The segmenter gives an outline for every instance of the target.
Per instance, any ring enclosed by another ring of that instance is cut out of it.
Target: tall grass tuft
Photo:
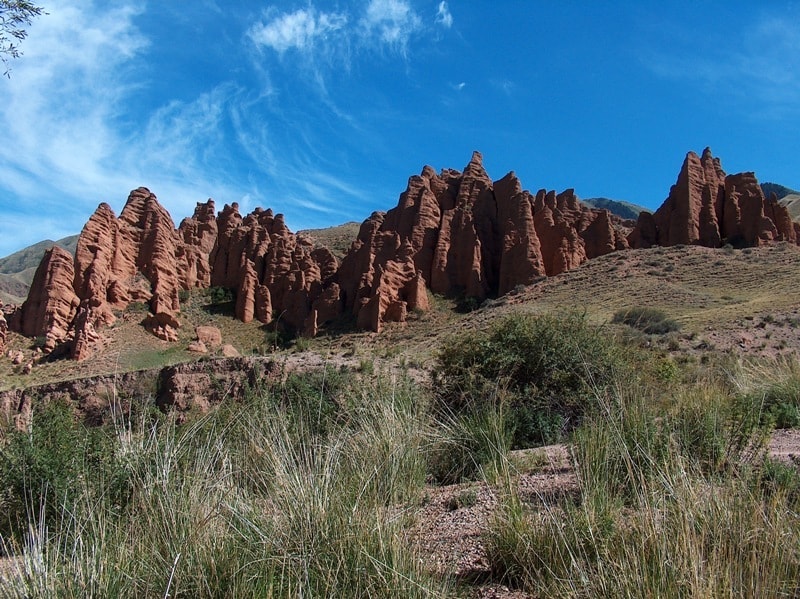
[[[548,505],[537,512],[528,508],[512,493],[505,499],[487,534],[490,559],[496,572],[508,581],[536,595],[575,597],[708,596],[785,597],[800,593],[800,516],[797,509],[797,479],[779,466],[763,466],[758,452],[765,437],[756,414],[742,408],[736,393],[711,384],[705,388],[684,393],[665,414],[642,389],[621,388],[597,398],[603,408],[585,422],[575,435],[574,452],[581,490],[581,500]]]
[[[3,597],[295,597],[299,596],[402,597],[448,596],[448,581],[433,579],[402,539],[402,520],[390,506],[402,501],[418,502],[424,484],[426,464],[424,448],[429,441],[427,405],[411,382],[384,378],[369,382],[338,381],[326,392],[317,384],[275,386],[241,404],[226,406],[181,426],[169,418],[109,429],[113,477],[103,469],[77,468],[67,481],[74,495],[38,510],[36,489],[23,500],[35,507],[27,513],[26,525],[3,536],[5,551],[13,557],[0,585]],[[327,424],[320,428],[320,412],[328,409]]]
[[[800,427],[800,362],[794,357],[783,357],[768,361],[749,361],[737,364],[736,368],[730,374],[733,386],[739,394],[744,405],[756,406],[760,411],[762,423],[779,428],[791,428]]]

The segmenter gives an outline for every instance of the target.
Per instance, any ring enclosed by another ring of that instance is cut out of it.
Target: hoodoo
[[[754,174],[749,172],[726,176],[718,158],[713,157],[710,149],[706,148],[700,157],[692,151],[687,154],[677,180],[664,203],[655,213],[641,213],[636,226],[628,239],[631,248],[646,248],[658,245],[669,246],[681,244],[717,247],[729,243],[737,247],[749,247],[777,241],[797,242],[799,230],[785,207],[781,206],[774,197],[766,198]]]
[[[604,210],[585,207],[572,190],[528,192],[513,171],[493,182],[485,171],[481,154],[476,151],[462,173],[448,168],[437,173],[430,165],[410,179],[396,206],[387,212],[375,212],[365,220],[340,266],[332,252],[289,230],[282,215],[258,208],[243,218],[236,203],[226,206],[216,215],[214,201],[201,202],[176,230],[171,217],[146,187],[132,191],[118,219],[107,204],[101,204],[86,224],[78,241],[75,257],[57,247],[45,253],[25,303],[10,318],[7,326],[27,336],[43,336],[45,352],[63,344],[75,359],[85,359],[102,338],[102,329],[132,302],[145,303],[150,312],[143,325],[166,342],[178,339],[180,290],[218,286],[236,291],[235,317],[243,321],[274,322],[309,337],[343,312],[353,315],[357,327],[379,332],[385,323],[405,320],[410,310],[428,310],[428,292],[484,299],[574,268],[588,260],[622,249],[681,244],[750,246],[781,240],[796,243],[800,234],[788,211],[773,198],[766,199],[753,173],[727,175],[707,148],[700,157],[690,151],[665,203],[653,214],[642,212],[633,230],[630,224]],[[4,322],[0,322],[0,345],[5,337]]]

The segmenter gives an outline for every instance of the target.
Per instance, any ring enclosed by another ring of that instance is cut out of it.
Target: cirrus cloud
[[[295,50],[309,54],[321,53],[329,56],[346,56],[350,47],[368,51],[387,48],[406,56],[411,40],[434,25],[448,29],[452,27],[454,21],[446,1],[439,2],[431,25],[426,23],[409,0],[369,0],[360,11],[326,12],[319,10],[312,4],[296,10],[280,12],[274,5],[265,10],[263,19],[252,26],[247,35],[257,48],[269,49],[281,55],[290,50]]]
[[[323,40],[340,31],[347,25],[348,19],[345,14],[319,12],[312,8],[307,8],[280,15],[266,23],[259,23],[250,30],[249,35],[257,45],[271,48],[281,54],[289,49],[306,50],[311,49],[319,40]]]

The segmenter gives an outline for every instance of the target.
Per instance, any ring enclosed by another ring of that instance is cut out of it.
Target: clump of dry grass
[[[401,542],[400,525],[387,506],[403,501],[417,501],[426,477],[424,447],[429,441],[425,407],[408,381],[381,379],[357,385],[345,381],[332,390],[311,385],[301,391],[325,396],[299,398],[291,412],[284,402],[286,388],[271,389],[241,405],[226,406],[185,426],[169,418],[140,422],[108,431],[111,468],[93,469],[84,452],[75,452],[74,492],[66,501],[58,496],[51,498],[59,508],[40,513],[31,499],[51,492],[44,486],[29,487],[27,524],[4,538],[4,550],[19,557],[3,582],[3,597],[131,597],[154,596],[187,597],[293,597],[297,596],[414,597],[447,596],[449,585],[428,575],[417,556]],[[335,393],[336,416],[324,427],[317,421],[327,393]],[[109,500],[112,481],[125,489],[114,502]],[[35,445],[43,431],[35,429],[26,435]]]
[[[800,512],[798,473],[791,468],[763,461],[759,450],[766,436],[758,405],[747,401],[730,386],[711,381],[702,387],[678,389],[666,411],[642,388],[624,387],[598,398],[604,407],[576,431],[574,449],[582,496],[578,502],[565,501],[534,512],[510,492],[487,535],[494,570],[511,583],[540,596],[567,596],[638,597],[642,596],[777,597],[796,595],[800,578]]]

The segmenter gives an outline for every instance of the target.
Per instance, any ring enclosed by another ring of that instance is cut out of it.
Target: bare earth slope
[[[381,334],[354,331],[346,319],[321,338],[303,341],[303,346],[331,359],[354,356],[401,359],[424,367],[437,347],[454,332],[486,326],[497,318],[514,311],[543,313],[579,309],[595,322],[608,322],[616,310],[644,305],[660,308],[683,325],[680,332],[669,339],[675,349],[697,352],[731,351],[753,355],[773,355],[800,350],[800,248],[787,243],[737,250],[684,246],[618,252],[594,259],[573,270],[515,290],[502,298],[486,300],[480,309],[464,315],[453,311],[454,301],[431,295],[431,311],[409,315],[409,321],[387,326]],[[221,329],[223,340],[245,355],[269,353],[273,349],[263,326],[259,322],[243,323],[232,318],[230,311],[208,305],[208,299],[197,293],[182,307],[179,343],[170,344],[152,337],[138,324],[148,315],[137,308],[130,309],[109,329],[106,347],[93,360],[78,364],[61,361],[37,363],[31,374],[22,374],[22,366],[36,355],[31,340],[9,332],[8,345],[12,351],[22,351],[26,359],[16,366],[8,360],[0,360],[0,389],[126,371],[197,359],[188,349],[197,325],[211,324]]]

